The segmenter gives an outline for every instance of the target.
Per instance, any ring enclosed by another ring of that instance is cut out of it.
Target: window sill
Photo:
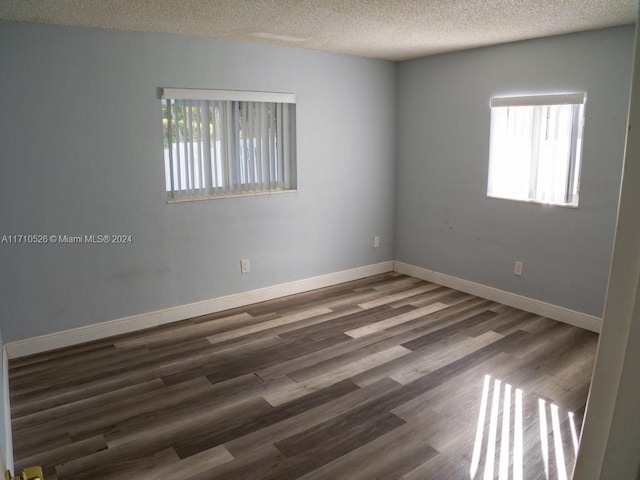
[[[558,203],[544,202],[536,200],[526,199],[520,199],[487,195],[487,198],[501,200],[524,203],[541,205],[545,206],[560,207],[576,209],[580,206],[577,204],[568,204]]]
[[[278,195],[280,194],[295,193],[299,191],[296,189],[288,189],[286,190],[279,190],[260,192],[250,192],[229,194],[225,194],[204,196],[192,198],[184,198],[168,199],[167,203],[171,204],[176,203],[195,202],[193,201],[212,200],[225,199],[243,197],[248,197],[270,195]]]

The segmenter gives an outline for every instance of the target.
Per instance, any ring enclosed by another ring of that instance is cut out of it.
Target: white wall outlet
[[[249,273],[250,271],[250,263],[249,259],[242,259],[241,262],[241,273]]]
[[[380,245],[380,237],[378,236],[374,236],[373,239],[373,246],[374,248],[378,248]]]
[[[516,260],[514,267],[514,275],[521,276],[522,276],[523,270],[523,262],[517,261]]]

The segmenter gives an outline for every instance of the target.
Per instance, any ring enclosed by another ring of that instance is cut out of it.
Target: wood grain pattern
[[[46,480],[106,480],[130,478],[174,480],[250,479],[271,480],[469,479],[475,468],[475,478],[512,478],[520,467],[524,479],[557,478],[570,471],[575,457],[573,438],[580,431],[598,335],[412,277],[391,273],[33,356],[10,361],[10,389],[16,470],[35,463],[43,466]]]

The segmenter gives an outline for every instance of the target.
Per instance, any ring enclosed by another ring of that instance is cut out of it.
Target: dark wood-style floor
[[[405,480],[490,478],[511,479],[563,479],[571,476],[575,437],[579,435],[597,341],[593,333],[417,279],[391,273],[324,289],[9,362],[16,471],[33,464],[44,467],[45,479],[161,479],[165,480],[250,479],[401,479]]]

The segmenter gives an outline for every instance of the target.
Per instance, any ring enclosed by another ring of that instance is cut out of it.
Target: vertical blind
[[[166,188],[169,200],[175,201],[290,190],[296,189],[295,146],[295,97],[291,94],[205,90],[163,89],[163,105],[164,157],[166,179]]]
[[[516,97],[500,97],[491,99],[491,137],[488,191],[489,196],[564,205],[578,205],[579,178],[582,143],[582,127],[583,109],[587,94],[581,93]]]

